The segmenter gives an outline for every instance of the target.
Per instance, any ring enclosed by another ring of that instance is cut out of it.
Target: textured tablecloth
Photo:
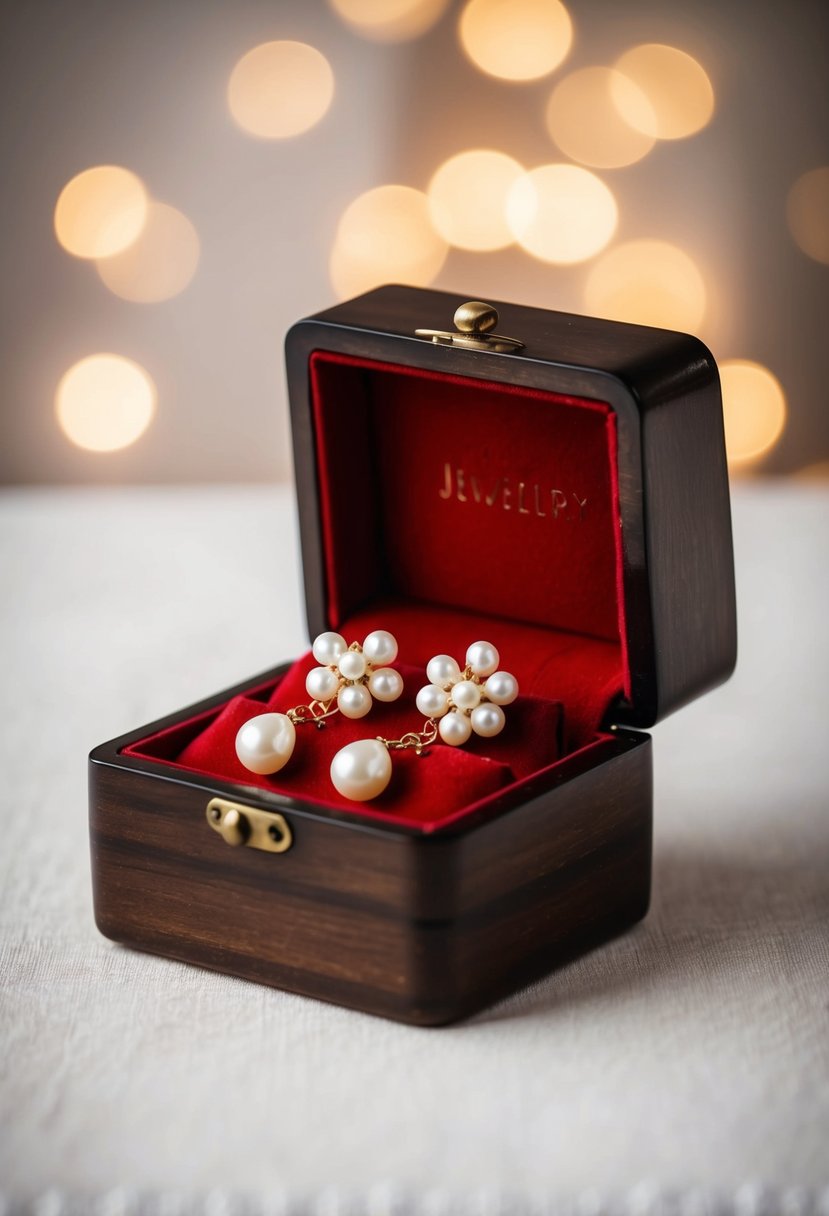
[[[651,914],[638,929],[465,1024],[441,1030],[412,1029],[117,947],[99,936],[92,921],[86,827],[86,754],[91,746],[293,655],[306,645],[291,493],[263,488],[8,491],[1,498],[3,740],[0,1182],[10,1212],[159,1213],[403,1214],[496,1213],[829,1213],[829,1048],[827,639],[829,492],[815,488],[755,483],[734,495],[742,658],[732,682],[656,727],[655,897]]]

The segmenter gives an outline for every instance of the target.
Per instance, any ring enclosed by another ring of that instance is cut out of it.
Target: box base
[[[90,820],[95,916],[102,934],[126,945],[411,1024],[441,1025],[469,1015],[629,928],[648,911],[651,867],[651,745],[647,735],[618,731],[600,749],[572,757],[559,767],[553,787],[527,789],[527,801],[464,824],[462,829],[427,835],[363,825],[251,790],[223,788],[122,755],[116,743],[99,748],[91,757]],[[206,803],[216,794],[281,812],[290,824],[294,844],[282,855],[228,846],[205,820]]]

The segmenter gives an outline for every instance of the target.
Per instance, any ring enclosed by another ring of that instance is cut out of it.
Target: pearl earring
[[[312,699],[308,705],[297,706],[284,713],[273,712],[254,716],[239,729],[235,742],[236,756],[248,770],[259,775],[271,775],[281,770],[291,758],[295,745],[297,725],[312,723],[323,728],[326,719],[338,713],[352,719],[360,719],[369,712],[374,701],[391,702],[399,698],[403,690],[403,680],[399,673],[388,665],[397,658],[398,646],[392,634],[384,630],[376,630],[369,634],[361,645],[355,642],[349,646],[341,635],[333,632],[322,633],[313,642],[312,653],[319,665],[311,670],[306,679],[306,690]]]
[[[347,745],[336,754],[331,765],[331,780],[339,793],[353,801],[368,801],[378,796],[387,788],[392,774],[391,751],[411,749],[418,755],[438,737],[452,746],[460,746],[468,741],[472,733],[489,738],[500,733],[506,723],[502,706],[511,704],[518,696],[518,682],[512,674],[498,669],[500,657],[496,648],[488,642],[477,642],[468,647],[464,671],[450,655],[433,656],[426,668],[430,682],[417,695],[416,706],[427,719],[420,732],[409,732],[397,740],[365,739]]]
[[[427,717],[438,720],[438,731],[443,741],[455,747],[466,743],[473,732],[482,737],[493,737],[503,730],[505,717],[502,706],[511,704],[518,696],[518,683],[512,674],[497,669],[500,661],[499,653],[491,643],[480,641],[469,646],[466,655],[466,666],[462,672],[456,660],[447,655],[436,655],[427,664],[427,676],[430,683],[420,690],[416,699],[417,708]]]

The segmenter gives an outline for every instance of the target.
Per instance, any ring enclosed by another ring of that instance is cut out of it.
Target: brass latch
[[[232,846],[245,845],[249,847],[276,853],[284,853],[290,849],[293,842],[292,830],[282,814],[242,805],[214,796],[207,805],[206,818],[211,827],[222,836],[226,843]]]
[[[417,329],[414,335],[430,339],[435,344],[457,346],[469,349],[499,353],[507,353],[523,349],[524,344],[519,340],[492,332],[498,324],[498,312],[493,306],[480,301],[470,301],[460,306],[455,312],[453,318],[457,332]]]

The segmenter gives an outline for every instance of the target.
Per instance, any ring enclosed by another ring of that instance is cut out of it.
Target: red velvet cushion
[[[522,693],[562,704],[566,750],[573,750],[590,742],[605,717],[612,702],[621,693],[622,677],[618,647],[608,642],[475,613],[398,600],[382,600],[352,615],[341,628],[348,641],[361,640],[373,629],[388,628],[398,640],[401,657],[421,664],[421,673],[434,653],[450,653],[462,666],[468,645],[476,640],[488,640],[500,650],[501,667],[515,674]]]
[[[421,727],[424,719],[413,704],[418,689],[426,682],[423,670],[398,665],[406,685],[402,697],[393,704],[375,704],[370,715],[355,721],[336,714],[322,730],[312,725],[298,726],[295,752],[283,770],[271,776],[260,776],[247,771],[235,755],[235,737],[242,724],[255,715],[275,710],[281,712],[307,702],[304,677],[315,663],[309,654],[295,664],[265,700],[236,696],[206,722],[194,724],[195,729],[179,751],[167,731],[127,749],[128,753],[166,760],[180,767],[220,778],[350,810],[357,815],[378,816],[428,829],[559,759],[561,717],[559,704],[524,696],[506,709],[507,723],[502,734],[491,740],[476,738],[460,749],[436,741],[419,757],[412,752],[393,752],[393,778],[386,793],[369,804],[356,804],[341,797],[330,782],[329,769],[335,752],[353,740],[369,737],[399,738],[404,732]],[[181,742],[182,726],[175,728]]]

